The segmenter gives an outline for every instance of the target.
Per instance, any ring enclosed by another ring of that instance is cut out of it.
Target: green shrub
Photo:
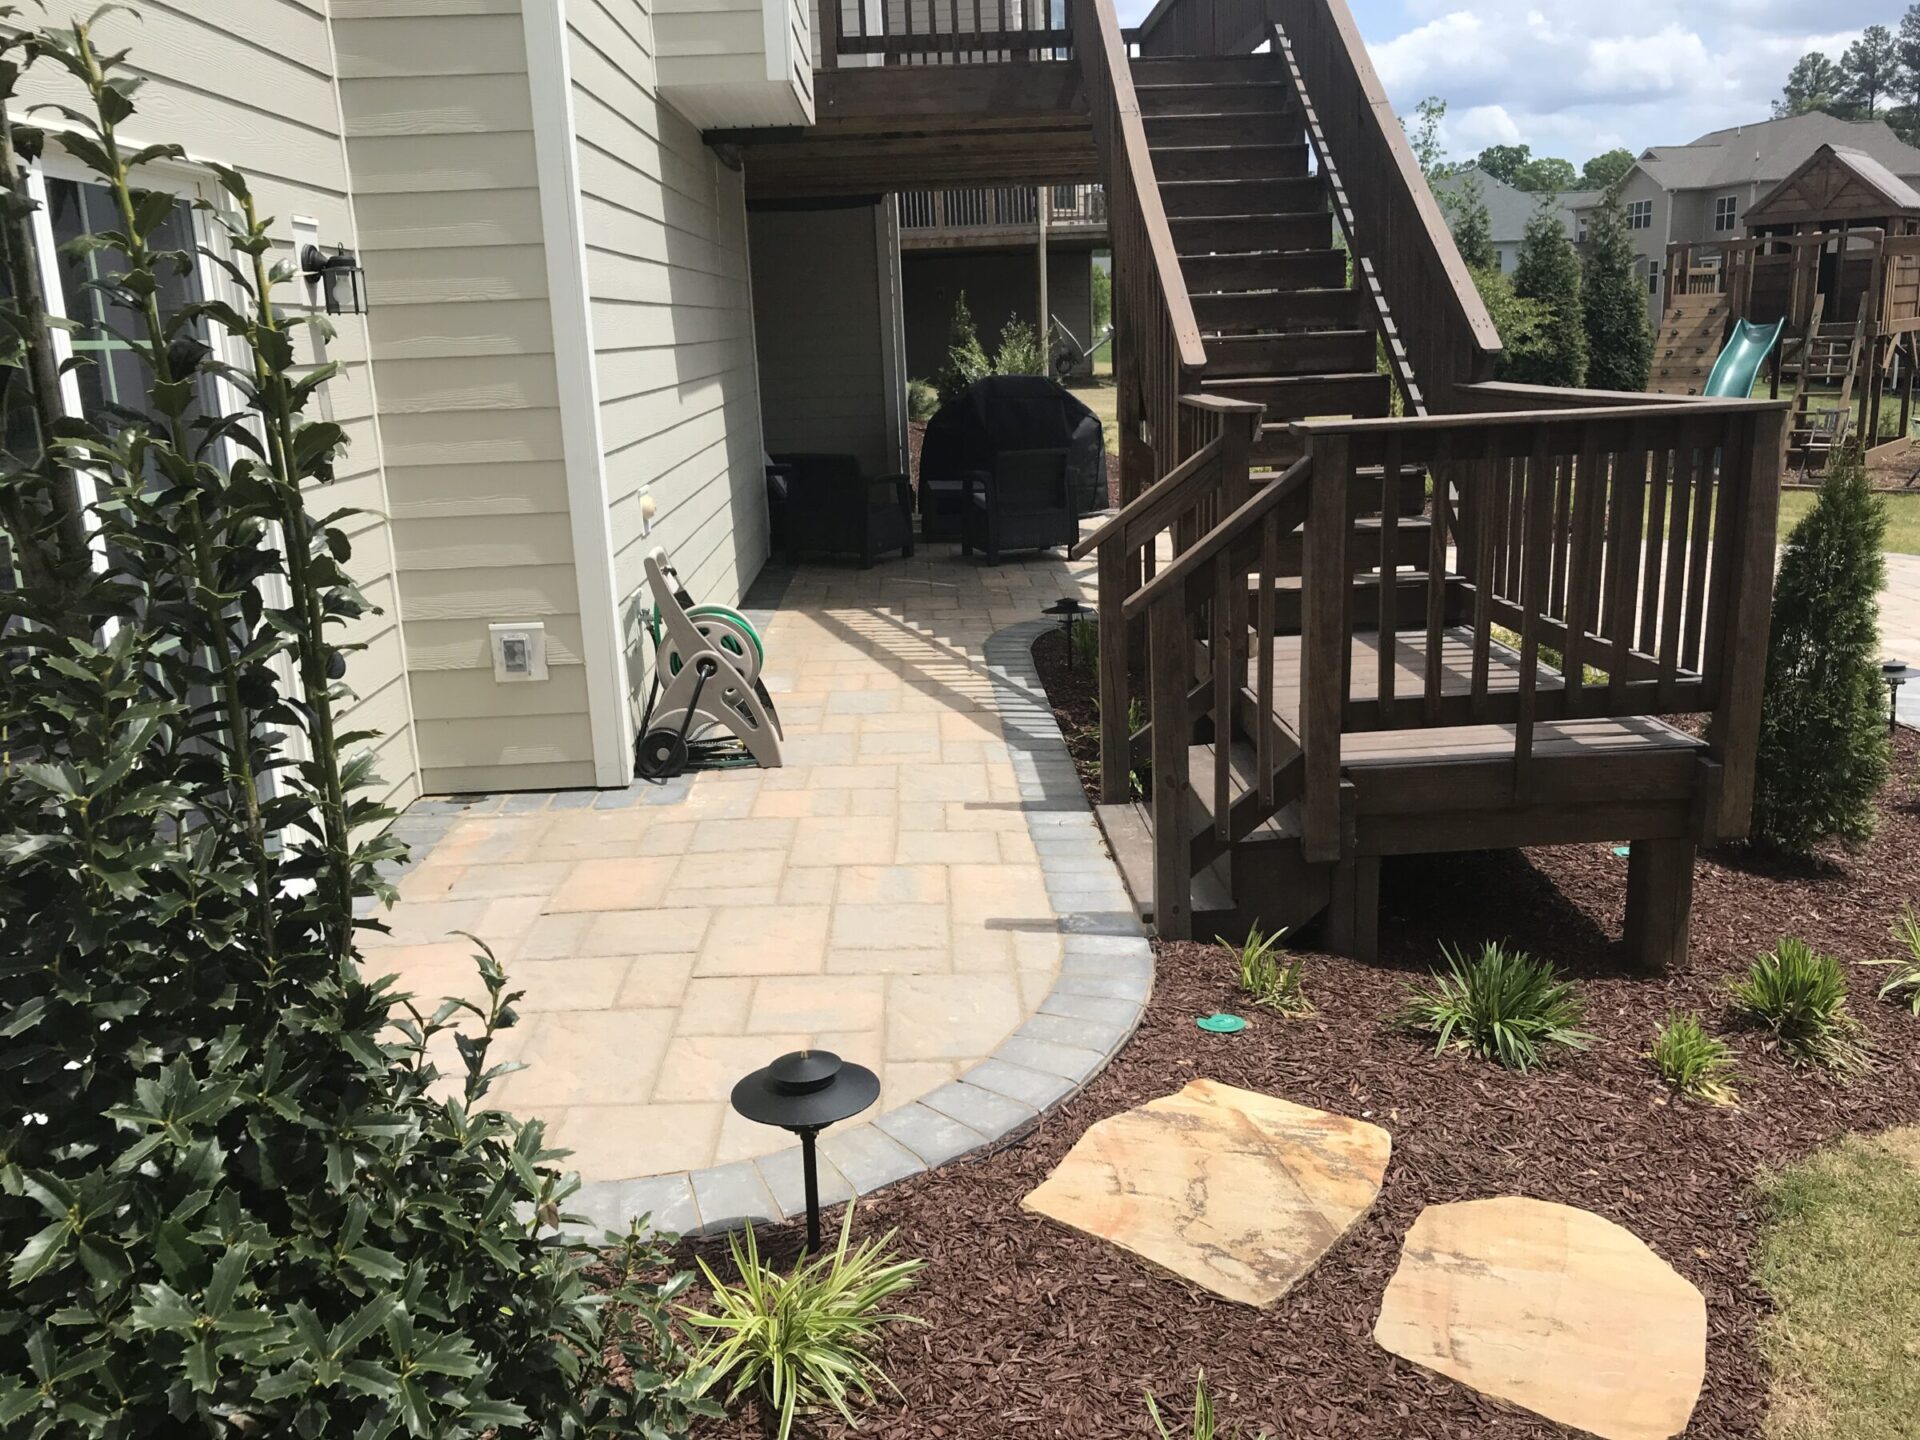
[[[1240,987],[1257,1003],[1284,1016],[1298,1016],[1312,1013],[1313,1008],[1304,991],[1302,962],[1297,958],[1285,958],[1286,952],[1280,949],[1280,934],[1264,936],[1257,926],[1251,930],[1245,943],[1237,947],[1218,937],[1216,941],[1236,957]]]
[[[1098,619],[1084,618],[1075,624],[1070,631],[1070,653],[1073,666],[1097,677],[1100,658],[1100,636]]]
[[[1513,293],[1520,299],[1534,301],[1543,309],[1539,325],[1517,349],[1509,340],[1502,366],[1503,379],[1573,388],[1585,383],[1588,361],[1586,332],[1582,312],[1580,260],[1567,236],[1557,196],[1548,191],[1526,226],[1512,282]]]
[[[1914,1014],[1920,1015],[1920,919],[1909,908],[1896,924],[1893,932],[1895,940],[1907,950],[1907,955],[1868,963],[1891,968],[1891,974],[1878,991],[1879,997],[1905,1004]]]
[[[932,382],[922,379],[911,379],[908,385],[908,416],[911,421],[925,421],[931,419],[940,407],[941,399],[939,391]]]
[[[489,955],[478,959],[487,1000],[420,1010],[359,966],[354,904],[392,893],[375,868],[402,853],[387,831],[364,734],[341,730],[337,713],[352,695],[338,675],[369,605],[346,572],[354,511],[319,514],[344,432],[306,410],[335,367],[307,367],[301,304],[272,298],[292,279],[241,175],[221,168],[230,299],[166,311],[160,298],[195,256],[159,248],[182,197],[133,189],[128,175],[180,155],[177,147],[122,148],[139,82],[81,26],[5,38],[0,93],[10,103],[22,64],[64,71],[68,154],[98,175],[118,213],[117,232],[70,246],[96,278],[86,287],[125,347],[111,430],[63,413],[24,189],[6,191],[0,230],[8,281],[0,306],[6,446],[0,457],[0,525],[17,581],[0,591],[0,715],[7,717],[0,799],[0,1247],[9,1267],[0,1323],[0,1432],[12,1437],[251,1436],[591,1436],[680,1433],[708,1404],[669,1330],[659,1253],[636,1231],[617,1251],[618,1323],[588,1280],[599,1246],[555,1235],[570,1192],[541,1131],[486,1106],[492,1036],[513,1022],[513,994]],[[9,117],[0,137],[7,177],[46,139]],[[460,1058],[449,1096],[426,1052],[453,1038]],[[83,511],[74,470],[85,468],[101,503]],[[219,377],[248,402],[221,414]],[[215,337],[246,362],[231,369],[213,357]]]
[[[1866,1059],[1856,1038],[1861,1027],[1849,1010],[1847,985],[1841,966],[1833,957],[1817,953],[1804,941],[1788,938],[1754,961],[1746,974],[1733,983],[1733,1005],[1740,1014],[1771,1032],[1784,1052],[1792,1058],[1839,1070],[1861,1069]]]
[[[1592,214],[1582,260],[1580,298],[1589,360],[1586,383],[1594,388],[1638,392],[1646,389],[1652,361],[1653,333],[1648,319],[1646,286],[1636,271],[1637,260],[1618,191],[1610,189]]]
[[[1698,1014],[1678,1015],[1670,1014],[1654,1035],[1650,1056],[1662,1079],[1682,1094],[1718,1105],[1734,1104],[1737,1096],[1730,1082],[1735,1069],[1731,1051],[1724,1041],[1707,1033]]]
[[[1413,987],[1406,1006],[1396,1018],[1404,1027],[1435,1036],[1435,1054],[1453,1046],[1524,1072],[1546,1062],[1550,1048],[1584,1049],[1593,1037],[1576,1028],[1584,1014],[1584,1002],[1573,985],[1561,979],[1552,965],[1490,941],[1471,959],[1443,945],[1448,970],[1434,973],[1430,985]]]
[[[955,399],[976,381],[992,373],[992,363],[981,343],[964,291],[957,295],[949,326],[947,362],[936,380],[940,398],[944,403]]]
[[[1044,375],[1048,373],[1048,353],[1041,335],[1032,324],[1012,317],[1004,324],[993,358],[992,375]]]
[[[1888,774],[1889,752],[1876,611],[1886,569],[1881,551],[1887,520],[1883,504],[1871,491],[1858,447],[1849,442],[1829,465],[1816,500],[1788,538],[1775,584],[1756,770],[1752,833],[1757,842],[1785,852],[1803,855],[1828,837],[1858,846],[1875,828],[1874,796]]]
[[[886,1252],[894,1233],[849,1248],[854,1206],[848,1205],[835,1249],[806,1258],[785,1278],[761,1262],[752,1225],[745,1232],[744,1253],[738,1235],[728,1240],[739,1285],[723,1283],[702,1259],[699,1263],[717,1306],[713,1312],[687,1311],[687,1323],[716,1334],[700,1358],[714,1386],[731,1379],[729,1403],[754,1390],[777,1416],[779,1440],[788,1440],[798,1410],[827,1404],[851,1424],[850,1395],[873,1399],[875,1382],[892,1385],[870,1353],[879,1330],[889,1322],[915,1318],[885,1312],[880,1308],[910,1287],[925,1261],[896,1259]]]

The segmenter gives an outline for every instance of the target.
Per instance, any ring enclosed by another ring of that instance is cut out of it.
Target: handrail
[[[1181,592],[1195,573],[1262,520],[1280,504],[1306,489],[1312,468],[1308,456],[1294,461],[1282,474],[1259,488],[1249,499],[1224,518],[1125,600],[1123,614],[1130,620],[1170,593]]]
[[[1069,559],[1075,561],[1083,559],[1109,540],[1120,538],[1143,515],[1162,506],[1204,467],[1216,462],[1223,448],[1223,438],[1216,436],[1200,449],[1188,456],[1176,467],[1144,490],[1094,530],[1079,540],[1069,551]]]
[[[855,5],[852,30],[847,29],[838,4],[819,6],[820,68],[836,68],[843,56],[880,57],[883,64],[965,64],[1017,59],[1065,59],[1074,42],[1072,26],[1065,16],[1056,26],[1051,5],[1033,0],[975,0],[969,13],[959,3],[915,5],[914,0],[883,0],[879,6]]]
[[[1289,422],[1289,431],[1308,436],[1375,434],[1390,432],[1403,435],[1459,429],[1463,426],[1502,427],[1551,422],[1571,422],[1586,418],[1618,420],[1693,418],[1706,416],[1752,414],[1781,409],[1785,402],[1768,399],[1673,397],[1668,399],[1629,392],[1591,392],[1595,394],[1626,393],[1633,403],[1586,406],[1574,405],[1544,409],[1469,412],[1411,417],[1334,417]],[[1586,392],[1562,392],[1576,396]]]
[[[1317,119],[1312,143],[1353,182],[1344,192],[1353,230],[1347,237],[1357,261],[1364,261],[1393,311],[1408,362],[1430,410],[1452,409],[1457,386],[1491,378],[1503,346],[1375,71],[1345,0],[1269,0],[1275,47],[1286,56]]]

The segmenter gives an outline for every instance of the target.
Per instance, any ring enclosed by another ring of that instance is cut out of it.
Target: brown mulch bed
[[[1224,951],[1202,944],[1160,944],[1155,992],[1139,1034],[1089,1087],[1008,1147],[884,1190],[861,1207],[857,1235],[898,1227],[898,1249],[931,1262],[905,1308],[930,1323],[887,1332],[884,1361],[902,1396],[868,1410],[859,1433],[894,1440],[1136,1436],[1150,1434],[1141,1395],[1147,1387],[1184,1408],[1196,1368],[1205,1367],[1224,1419],[1289,1437],[1538,1437],[1565,1431],[1500,1407],[1380,1350],[1369,1334],[1404,1235],[1425,1204],[1516,1193],[1583,1206],[1632,1229],[1706,1294],[1710,1332],[1706,1383],[1687,1436],[1761,1436],[1768,1381],[1754,1338],[1770,1302],[1750,1276],[1760,1217],[1751,1180],[1843,1133],[1920,1122],[1920,1021],[1873,998],[1878,972],[1851,965],[1852,1002],[1875,1055],[1875,1072],[1851,1083],[1790,1066],[1727,1014],[1726,983],[1760,949],[1791,933],[1851,962],[1889,953],[1888,925],[1920,892],[1920,739],[1903,730],[1877,836],[1863,852],[1795,866],[1733,850],[1699,860],[1690,961],[1671,976],[1631,974],[1620,951],[1626,864],[1605,845],[1434,857],[1390,863],[1383,877],[1382,959],[1371,965],[1303,950],[1315,1015],[1291,1022],[1258,1015],[1240,1036],[1206,1036],[1192,1021],[1217,1009],[1245,1010]],[[1377,1122],[1392,1132],[1394,1153],[1378,1204],[1293,1292],[1267,1313],[1232,1305],[1020,1209],[1020,1202],[1092,1122],[1171,1091],[1200,1075]],[[1385,1022],[1446,942],[1469,945],[1499,937],[1560,963],[1585,993],[1595,1046],[1540,1073],[1519,1076],[1458,1055],[1441,1056]],[[1642,1057],[1653,1028],[1669,1011],[1695,1009],[1734,1043],[1740,1062],[1741,1106],[1728,1110],[1671,1098]],[[707,1433],[752,1435],[745,1417]],[[782,1256],[794,1245],[789,1227],[771,1238]]]

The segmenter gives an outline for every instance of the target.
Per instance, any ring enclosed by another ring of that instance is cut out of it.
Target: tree
[[[1896,92],[1898,72],[1898,56],[1893,34],[1883,25],[1871,25],[1844,52],[1839,68],[1842,76],[1842,97],[1856,104],[1866,116],[1871,117],[1881,100]]]
[[[132,72],[81,24],[0,41],[0,367],[10,379],[0,396],[0,527],[18,579],[0,594],[0,698],[8,756],[0,772],[0,1253],[11,1261],[0,1329],[0,1431],[11,1437],[432,1435],[438,1440],[683,1434],[692,1413],[714,1414],[671,1331],[661,1251],[637,1232],[613,1250],[559,1231],[572,1188],[536,1123],[521,1124],[485,1099],[503,1068],[489,1049],[519,998],[489,955],[467,1000],[416,1004],[359,963],[355,907],[393,893],[377,866],[404,853],[377,798],[368,740],[337,727],[367,600],[347,573],[355,515],[327,492],[344,431],[313,404],[337,366],[308,367],[310,318],[243,175],[216,165],[226,298],[174,307],[161,298],[196,257],[160,246],[183,196],[146,188],[180,147],[125,148],[120,126],[147,131]],[[114,407],[106,424],[62,412],[23,159],[57,143],[96,177],[115,228],[77,242],[89,298],[120,339]],[[13,88],[26,65],[62,71],[63,140],[17,123]],[[429,1056],[447,1040],[460,1058],[444,1077]],[[77,473],[90,479],[100,503],[77,508]]]
[[[1572,164],[1563,158],[1542,156],[1533,158],[1520,168],[1513,183],[1519,189],[1533,193],[1557,194],[1573,188],[1577,182],[1578,176]]]
[[[1533,383],[1570,387],[1581,386],[1587,371],[1587,349],[1580,297],[1580,261],[1566,233],[1559,205],[1551,196],[1544,198],[1526,227],[1512,285],[1518,297],[1539,302],[1546,314],[1537,346],[1508,358],[1507,378]]]
[[[1447,109],[1447,102],[1434,95],[1420,101],[1416,108],[1414,125],[1406,128],[1414,158],[1429,181],[1451,174],[1454,167],[1447,160],[1439,129]]]
[[[1624,148],[1616,148],[1587,160],[1578,179],[1578,189],[1605,190],[1615,185],[1629,173],[1636,162],[1635,154]]]
[[[1784,117],[1819,111],[1833,112],[1842,99],[1846,81],[1839,67],[1827,56],[1818,52],[1807,52],[1796,62],[1789,74],[1780,99],[1773,104],[1775,117]]]
[[[1652,333],[1647,314],[1645,289],[1635,271],[1636,259],[1618,192],[1608,191],[1589,219],[1586,247],[1582,256],[1581,305],[1588,356],[1587,383],[1603,390],[1644,391],[1651,367]]]
[[[1090,277],[1092,334],[1089,339],[1089,345],[1107,330],[1112,321],[1112,279],[1110,265],[1092,264]]]
[[[1510,185],[1517,185],[1519,172],[1532,160],[1530,145],[1522,144],[1489,146],[1481,151],[1474,163],[1483,172]]]
[[[1470,273],[1502,343],[1503,351],[1500,373],[1502,379],[1520,379],[1532,358],[1542,349],[1550,318],[1547,308],[1539,302],[1516,295],[1510,279],[1496,268],[1473,268]]]
[[[1877,623],[1878,594],[1884,582],[1885,506],[1871,491],[1857,441],[1848,441],[1830,462],[1815,503],[1788,538],[1775,585],[1758,751],[1752,833],[1757,842],[1788,853],[1805,854],[1826,838],[1857,846],[1871,836],[1874,822],[1873,797],[1889,772],[1889,753]]]
[[[1902,19],[1895,42],[1900,81],[1904,82],[1901,91],[1910,107],[1920,107],[1920,2],[1909,6]]]
[[[935,378],[942,402],[954,400],[972,384],[992,372],[992,363],[979,336],[963,289],[957,296],[949,324],[947,363]]]
[[[1469,175],[1441,195],[1441,205],[1448,216],[1453,236],[1462,259],[1470,269],[1498,269],[1498,257],[1492,237],[1490,216],[1478,176]]]

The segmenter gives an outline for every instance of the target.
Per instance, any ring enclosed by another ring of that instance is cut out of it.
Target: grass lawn
[[[1091,378],[1075,380],[1069,387],[1072,394],[1095,413],[1103,427],[1105,443],[1109,453],[1118,456],[1119,444],[1117,413],[1117,389],[1109,368],[1108,373]]]
[[[1757,1274],[1779,1308],[1763,1325],[1761,1344],[1773,1369],[1771,1434],[1782,1440],[1880,1440],[1912,1436],[1920,1402],[1920,1247],[1920,1129],[1903,1129],[1872,1137],[1850,1136],[1763,1183],[1771,1217],[1760,1251]]]
[[[1912,494],[1887,494],[1882,496],[1889,516],[1889,523],[1884,547],[1887,551],[1905,554],[1920,554],[1920,491]],[[1813,491],[1783,490],[1779,529],[1782,542],[1795,523],[1810,509],[1816,495]]]

